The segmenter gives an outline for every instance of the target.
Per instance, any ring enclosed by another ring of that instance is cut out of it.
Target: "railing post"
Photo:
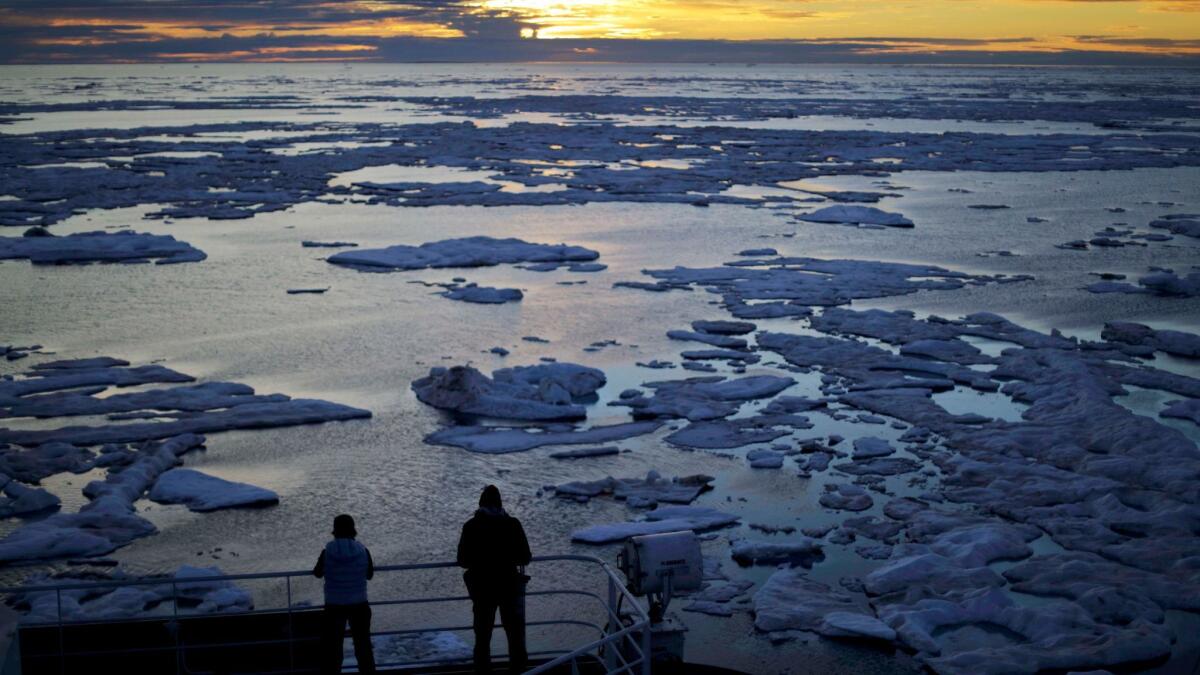
[[[652,625],[650,620],[646,620],[641,636],[642,656],[641,671],[643,675],[651,675],[652,670],[651,647],[651,631]]]
[[[56,589],[57,620],[58,624],[58,636],[59,668],[60,675],[65,675],[65,656],[64,633],[62,609],[61,589]]]
[[[288,624],[288,642],[289,672],[295,672],[294,643],[295,639],[293,617],[293,606],[291,580],[291,575],[286,576],[287,600]]]
[[[180,631],[178,605],[178,590],[176,581],[173,579],[171,583],[172,589],[173,614],[172,619],[173,628],[172,633],[175,649],[176,675],[181,675],[183,671],[183,656],[180,649],[181,644],[179,635]]]
[[[615,578],[609,573],[607,587],[608,591],[607,595],[608,615],[606,625],[611,626],[611,630],[606,630],[606,635],[614,633],[621,629],[620,617],[617,613],[617,590]],[[615,669],[617,661],[615,652],[620,648],[620,641],[609,642],[604,645],[604,665],[606,672],[611,672]]]

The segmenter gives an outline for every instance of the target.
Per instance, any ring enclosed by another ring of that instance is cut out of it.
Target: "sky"
[[[94,63],[270,61],[537,61],[997,63],[1200,65],[1200,0],[406,0],[0,0],[0,63]]]

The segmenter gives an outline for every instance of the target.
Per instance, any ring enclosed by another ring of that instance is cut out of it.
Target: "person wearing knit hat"
[[[457,552],[458,566],[465,568],[464,579],[473,604],[474,652],[474,666],[477,673],[491,673],[490,645],[497,609],[508,641],[509,663],[510,672],[523,672],[527,661],[525,633],[525,585],[528,580],[522,570],[531,560],[531,552],[521,522],[503,510],[500,492],[496,486],[489,485],[483,488],[475,514],[463,526]]]
[[[356,540],[357,532],[353,518],[349,515],[342,514],[335,517],[333,523],[333,540],[327,543],[319,557],[313,572],[316,577],[324,580],[324,631],[319,672],[326,674],[341,673],[346,622],[349,622],[359,673],[376,673],[370,634],[371,611],[367,595],[367,581],[374,577],[374,565],[369,550]]]

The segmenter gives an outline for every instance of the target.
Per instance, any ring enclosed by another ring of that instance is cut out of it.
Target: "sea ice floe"
[[[157,389],[125,394],[114,394],[99,398],[93,395],[105,390],[103,386],[64,390],[58,393],[13,399],[11,406],[0,410],[0,417],[25,417],[48,418],[67,416],[104,415],[149,410],[199,412],[235,407],[249,403],[275,403],[290,400],[284,395],[256,395],[251,387],[242,384],[223,382],[209,382],[166,389]],[[35,372],[58,372],[43,368]]]
[[[236,507],[253,507],[277,504],[280,499],[275,492],[257,486],[229,481],[190,469],[178,468],[162,473],[148,493],[150,500],[168,504],[185,504],[191,511],[203,512]]]
[[[888,456],[893,454],[895,450],[887,440],[875,437],[862,437],[857,439],[853,442],[854,450],[851,457],[856,461]]]
[[[872,507],[875,502],[865,489],[860,486],[852,484],[826,484],[824,493],[819,497],[819,503],[826,508],[853,511],[864,511]]]
[[[358,243],[343,241],[325,241],[305,240],[301,242],[302,247],[307,248],[353,248],[358,246]]]
[[[316,399],[289,399],[281,402],[251,403],[162,422],[119,424],[103,426],[71,426],[45,430],[26,430],[0,429],[0,441],[25,446],[34,446],[56,441],[84,446],[108,443],[127,443],[193,433],[210,433],[239,429],[255,429],[280,427],[368,418],[372,414],[368,411]]]
[[[810,213],[798,215],[798,219],[811,222],[856,225],[867,225],[906,228],[914,227],[913,221],[900,214],[885,211],[872,207],[843,205],[839,204],[821,209]]]
[[[1180,400],[1168,401],[1165,408],[1159,414],[1163,417],[1185,419],[1200,425],[1200,400],[1196,399]]]
[[[1173,271],[1159,270],[1138,278],[1137,285],[1111,281],[1096,282],[1087,286],[1086,290],[1095,293],[1112,293],[1147,294],[1170,297],[1183,297],[1188,298],[1200,296],[1200,272],[1191,272],[1181,276]]]
[[[689,530],[699,532],[721,528],[737,523],[740,517],[705,507],[687,506],[661,507],[643,514],[642,520],[619,523],[594,525],[574,531],[571,536],[573,541],[589,544],[602,544],[622,541],[634,536]]]
[[[750,333],[757,329],[755,324],[748,322],[720,320],[699,320],[691,322],[692,328],[699,332],[720,335],[742,335]],[[764,254],[767,255],[775,255],[774,249],[764,249],[771,252]],[[765,255],[755,251],[754,255]]]
[[[1172,214],[1162,216],[1160,219],[1150,222],[1149,226],[1153,228],[1165,229],[1175,234],[1196,238],[1200,238],[1200,214]]]
[[[281,394],[255,395],[253,389],[242,384],[216,382],[106,396],[108,386],[124,387],[157,383],[188,383],[195,378],[158,365],[130,367],[127,361],[104,357],[59,361],[40,364],[18,379],[0,381],[0,418],[25,417],[52,418],[81,415],[105,415],[129,418],[147,417],[168,419],[155,422],[31,429],[0,428],[0,442],[41,448],[17,462],[30,467],[29,459],[49,460],[48,448],[62,448],[55,443],[82,446],[160,439],[187,433],[208,433],[233,429],[265,428],[370,417],[370,412],[320,400],[292,399]],[[66,465],[62,470],[75,470]]]
[[[748,609],[748,597],[745,593],[754,585],[752,581],[744,580],[717,579],[707,582],[701,590],[688,596],[689,603],[683,607],[683,611],[703,613],[707,615],[729,617],[737,610]]]
[[[462,285],[451,285],[439,295],[454,300],[479,304],[502,304],[510,302],[520,301],[524,297],[521,289],[511,288],[482,287],[472,283]]]
[[[709,488],[709,483],[714,479],[710,476],[696,475],[668,479],[651,469],[644,478],[614,478],[610,476],[596,481],[577,481],[553,486],[553,492],[557,496],[578,501],[587,501],[592,498],[608,494],[634,508],[646,508],[655,506],[659,503],[689,504]]]
[[[678,330],[669,330],[666,335],[673,340],[702,342],[723,349],[734,350],[747,348],[747,341],[743,339],[726,335]]]
[[[1161,575],[1121,565],[1096,554],[1083,552],[1069,552],[1030,558],[1006,570],[1003,575],[1011,584],[1014,591],[1042,596],[1059,597],[1073,600],[1089,611],[1097,621],[1117,625],[1124,625],[1140,618],[1156,623],[1162,623],[1165,610],[1200,611],[1200,580],[1180,569],[1168,575]]]
[[[0,517],[7,518],[16,516],[23,517],[47,511],[58,508],[62,501],[58,497],[42,488],[29,487],[15,480],[0,476],[0,482],[3,482],[3,496],[0,496]]]
[[[26,586],[78,583],[82,584],[142,580],[162,581],[156,584],[84,588],[59,592],[30,590],[9,596],[13,605],[21,614],[21,622],[25,624],[54,623],[60,621],[87,621],[137,618],[152,615],[165,603],[175,603],[181,613],[209,614],[251,611],[255,607],[250,593],[227,580],[201,581],[204,577],[222,576],[223,572],[217,567],[198,567],[183,565],[172,575],[133,578],[120,568],[104,575],[67,573],[51,576],[39,574],[26,579]]]
[[[706,350],[692,350],[681,352],[681,357],[689,361],[723,360],[732,362],[755,363],[761,360],[760,356],[749,352],[724,349],[710,349]]]
[[[820,542],[806,536],[785,541],[769,541],[737,540],[731,541],[731,557],[740,565],[746,566],[755,565],[774,565],[786,563],[790,565],[811,568],[813,564],[824,559],[823,548]]]
[[[607,382],[603,372],[596,369],[569,363],[551,363],[541,365],[499,369],[489,378],[470,366],[441,367],[433,368],[428,376],[414,381],[411,386],[418,399],[427,404],[438,408],[488,417],[529,420],[559,420],[580,419],[586,416],[586,409],[577,400],[591,395]]]
[[[329,263],[373,270],[411,270],[433,268],[479,267],[526,262],[557,262],[592,261],[600,256],[597,252],[581,247],[562,244],[553,245],[530,243],[515,238],[499,239],[483,236],[478,236],[425,243],[419,246],[397,245],[382,249],[361,249],[337,253],[327,258]]]
[[[768,448],[755,448],[747,452],[746,458],[751,468],[762,469],[775,469],[782,468],[784,460],[785,454]]]
[[[793,385],[796,381],[789,377],[764,375],[732,379],[716,376],[646,383],[644,387],[654,390],[654,395],[647,397],[639,393],[613,401],[612,405],[631,407],[634,418],[683,418],[693,421],[719,419],[735,413],[745,401],[771,397]]]
[[[46,477],[65,472],[80,474],[87,472],[94,467],[95,454],[90,450],[59,441],[50,441],[33,447],[22,449],[8,447],[0,448],[0,470],[7,476],[31,484],[36,484]]]
[[[576,459],[609,456],[620,454],[620,449],[616,446],[603,446],[599,447],[568,450],[551,453],[549,456],[554,459]]]
[[[795,630],[811,631],[834,637],[867,637],[886,640],[895,640],[895,631],[876,619],[864,599],[831,588],[824,584],[809,578],[802,568],[777,570],[754,595],[755,628],[764,632]]]
[[[0,237],[0,260],[24,258],[35,264],[54,265],[95,263],[99,262],[124,263],[153,260],[159,265],[203,261],[207,256],[201,251],[168,235],[158,235],[123,230],[75,233],[64,236],[42,236]]]
[[[1145,347],[1152,351],[1156,350],[1178,356],[1200,358],[1200,336],[1182,331],[1163,329],[1154,329],[1146,325],[1130,322],[1108,322],[1104,326],[1101,336],[1104,340]]]
[[[666,437],[666,442],[683,447],[697,449],[729,449],[757,443],[769,442],[790,434],[797,429],[812,428],[812,424],[806,417],[797,415],[780,415],[770,414],[743,418],[723,419],[694,422]]]
[[[181,455],[202,445],[203,437],[185,433],[158,444],[151,444],[139,451],[133,460],[119,471],[111,471],[103,481],[93,481],[84,488],[84,494],[91,500],[75,513],[58,513],[18,528],[0,540],[0,561],[11,562],[58,558],[98,556],[108,553],[136,539],[153,533],[156,527],[136,513],[134,504],[162,473],[176,465]]]
[[[972,275],[931,266],[856,260],[826,260],[813,258],[781,257],[774,258],[738,260],[716,268],[676,268],[668,270],[645,270],[644,273],[657,280],[658,289],[667,290],[699,286],[722,296],[722,305],[736,317],[746,319],[811,315],[813,306],[832,306],[846,304],[853,300],[903,295],[925,290],[948,290],[961,288],[968,284],[1003,283],[1027,280],[1028,276]],[[645,288],[644,284],[632,282],[634,288]],[[630,282],[618,282],[617,286],[631,286]]]
[[[579,429],[566,425],[543,428],[502,428],[486,426],[452,426],[430,434],[424,439],[427,443],[459,447],[473,452],[496,454],[525,451],[539,447],[557,445],[588,445],[622,440],[651,433],[663,424],[659,421],[640,421],[635,422]]]
[[[951,675],[1033,672],[1048,670],[1075,671],[1149,661],[1170,654],[1170,639],[1160,627],[1144,621],[1136,621],[1127,626],[1117,627],[1094,621],[1078,604],[1064,602],[1047,602],[1034,607],[1019,606],[1003,590],[981,588],[959,594],[875,606],[879,617],[896,631],[897,639],[911,649],[936,672]],[[959,637],[960,631],[990,627],[1004,629],[997,638],[981,645],[978,641]]]

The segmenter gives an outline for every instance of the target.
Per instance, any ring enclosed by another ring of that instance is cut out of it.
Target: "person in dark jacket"
[[[526,536],[519,520],[506,513],[502,506],[500,492],[494,485],[489,485],[482,490],[478,510],[463,526],[457,553],[457,564],[465,569],[464,578],[473,606],[473,625],[475,637],[474,660],[476,672],[490,673],[490,645],[497,608],[507,637],[511,673],[524,671],[527,661],[524,596],[526,577],[520,569],[531,561],[531,553]]]
[[[343,659],[343,645],[346,623],[349,622],[359,673],[376,673],[370,634],[371,611],[367,595],[367,581],[373,578],[374,566],[369,550],[355,539],[357,534],[353,517],[343,514],[335,517],[332,534],[334,539],[326,544],[313,571],[314,576],[324,579],[324,632],[320,667],[323,674],[340,673]]]

